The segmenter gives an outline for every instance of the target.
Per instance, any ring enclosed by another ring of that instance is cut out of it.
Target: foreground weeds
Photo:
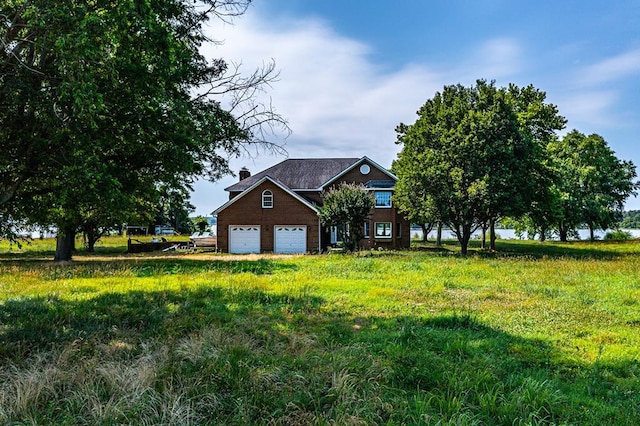
[[[0,260],[0,424],[212,424],[263,424],[267,425],[356,424],[492,425],[587,424],[634,425],[640,417],[640,284],[636,276],[640,266],[640,251],[636,244],[548,245],[513,243],[501,245],[499,254],[481,253],[464,259],[445,250],[349,255],[277,257],[228,257],[217,255],[129,256],[114,252],[80,255],[69,265],[54,265],[33,254],[10,253]]]

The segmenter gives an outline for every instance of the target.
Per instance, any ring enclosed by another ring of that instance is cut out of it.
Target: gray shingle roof
[[[265,176],[268,176],[277,180],[291,189],[317,189],[332,178],[339,174],[352,165],[360,160],[359,158],[318,158],[314,159],[288,159],[239,182],[226,188],[229,192],[243,191]]]

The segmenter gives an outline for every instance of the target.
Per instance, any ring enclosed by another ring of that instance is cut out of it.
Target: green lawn
[[[21,248],[0,242],[0,424],[259,424],[282,425],[321,424],[391,424],[512,425],[516,424],[637,425],[640,421],[640,243],[569,243],[499,242],[497,255],[476,250],[467,258],[460,257],[453,242],[444,251],[425,245],[408,252],[368,252],[354,255],[284,256],[227,256],[216,254],[124,254],[125,240],[111,239],[98,246],[95,254],[79,252],[71,264],[52,264],[53,242],[40,240]]]

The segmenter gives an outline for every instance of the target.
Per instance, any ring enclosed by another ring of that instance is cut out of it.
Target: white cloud
[[[570,120],[569,127],[581,129],[582,132],[595,131],[598,127],[615,125],[616,120],[610,111],[612,106],[615,104],[619,97],[618,92],[611,90],[579,90],[569,94],[558,101],[559,112]]]
[[[338,34],[323,21],[316,19],[283,20],[266,22],[252,10],[231,26],[226,26],[212,33],[225,40],[224,45],[208,46],[203,52],[210,58],[222,57],[226,60],[243,64],[246,73],[273,58],[280,73],[280,79],[267,94],[278,112],[288,120],[293,132],[286,145],[291,158],[312,157],[359,157],[366,155],[384,166],[390,166],[397,153],[395,127],[401,122],[414,122],[418,108],[446,84],[471,84],[479,77],[504,79],[519,69],[520,49],[517,43],[510,39],[494,39],[480,45],[476,54],[471,60],[476,62],[447,72],[423,65],[409,64],[390,71],[372,62],[369,56],[371,49],[368,45]],[[232,183],[234,179],[227,178],[215,185],[199,183],[191,201],[198,207],[197,214],[207,214],[227,200],[223,187]],[[235,170],[246,165],[255,172],[278,162],[282,158],[264,157],[253,160],[242,159],[231,161]]]
[[[243,59],[247,69],[260,64],[255,61],[273,58],[281,74],[269,95],[278,111],[287,118],[294,133],[286,147],[292,156],[329,156],[366,155],[375,156],[384,164],[389,164],[394,157],[395,126],[400,122],[413,119],[413,114],[422,103],[444,84],[443,77],[423,67],[409,66],[391,73],[382,72],[368,60],[369,47],[359,42],[340,36],[320,20],[289,21],[266,25],[255,17],[247,15],[234,26],[225,29],[225,44],[210,51],[209,55],[237,61]],[[254,59],[252,64],[247,58]]]
[[[640,73],[640,49],[635,49],[604,60],[589,66],[581,72],[583,76],[578,80],[585,85],[595,85],[605,83],[622,78],[632,76],[638,76]]]
[[[640,48],[623,53],[577,69],[564,75],[565,83],[563,87],[557,87],[556,90],[560,112],[569,119],[569,128],[577,128],[584,132],[603,132],[603,130],[624,127],[628,126],[630,110],[621,110],[620,106],[632,101],[624,90],[620,80],[636,80],[640,71]]]
[[[466,64],[478,75],[474,78],[484,78],[490,80],[507,80],[511,77],[519,72],[523,63],[520,44],[514,39],[505,37],[491,39],[483,42],[471,57],[470,63]]]

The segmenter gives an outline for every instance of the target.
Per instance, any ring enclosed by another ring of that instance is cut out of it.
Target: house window
[[[391,198],[392,192],[390,191],[376,191],[374,192],[375,200],[375,207],[378,208],[382,207],[383,208],[390,208],[391,206]]]
[[[370,238],[370,223],[369,221],[365,221],[364,224],[364,231],[363,238]]]
[[[269,190],[264,190],[262,194],[262,208],[273,208],[273,193]]]
[[[391,223],[389,222],[378,222],[376,223],[375,224],[375,237],[378,238],[391,238],[392,236],[392,230]]]
[[[343,242],[343,225],[341,224],[337,226],[332,226],[330,230],[330,243],[333,244],[339,243]],[[346,229],[348,233],[348,226]]]

